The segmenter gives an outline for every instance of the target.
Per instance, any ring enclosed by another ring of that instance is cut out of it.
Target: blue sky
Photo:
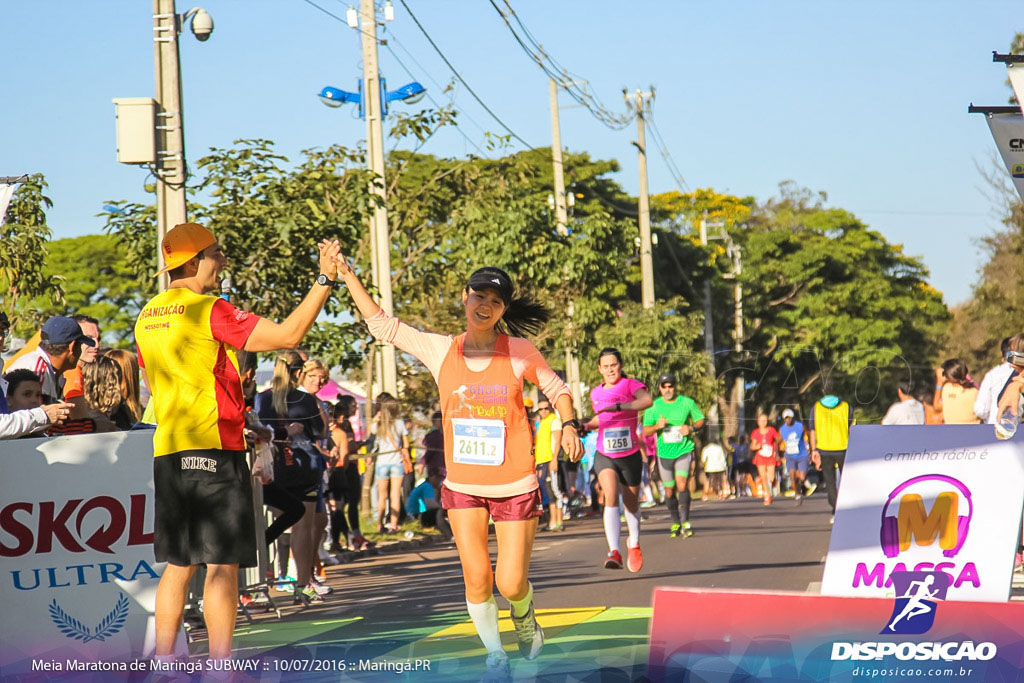
[[[785,179],[828,194],[830,205],[846,208],[913,255],[921,256],[950,305],[966,300],[982,260],[977,241],[999,227],[999,214],[978,167],[994,169],[994,146],[982,116],[966,114],[968,104],[1006,104],[1005,66],[991,62],[991,51],[1006,52],[1014,32],[1022,29],[1019,2],[888,1],[854,0],[694,2],[682,1],[516,0],[511,3],[533,34],[563,65],[583,76],[610,111],[623,112],[621,88],[656,86],[654,118],[687,185],[768,199]],[[0,6],[0,176],[43,171],[55,204],[48,219],[56,237],[100,232],[103,220],[94,216],[108,199],[144,200],[145,170],[116,163],[113,98],[153,96],[152,4],[143,0],[70,3],[42,0]],[[301,149],[339,142],[353,147],[366,136],[364,125],[349,108],[333,111],[314,97],[324,84],[354,90],[361,59],[358,33],[301,0],[202,0],[217,24],[213,36],[203,44],[185,34],[181,47],[187,155],[192,163],[212,146],[229,146],[235,138],[270,138],[293,160]],[[518,134],[537,147],[551,144],[546,77],[525,55],[486,0],[406,0],[432,37],[481,98]],[[635,128],[612,132],[579,107],[561,110],[563,146],[620,162],[619,183],[636,193]],[[452,76],[397,0],[395,21],[385,29],[390,48],[439,101]],[[502,131],[460,85],[453,91],[465,135],[480,145],[484,131]],[[473,151],[472,144],[456,131],[443,132],[423,150],[455,157]],[[677,189],[671,175],[652,146],[649,163],[651,193]],[[381,70],[393,88],[411,79],[389,50],[381,49]],[[322,7],[343,17],[348,2],[315,0]]]

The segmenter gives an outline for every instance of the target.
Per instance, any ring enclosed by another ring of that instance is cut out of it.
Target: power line
[[[498,124],[508,132],[510,136],[520,142],[531,150],[536,151],[534,147],[516,133],[495,113],[490,109],[469,85],[444,54],[437,45],[412,11],[405,0],[399,0],[423,35],[452,72],[455,77],[464,85],[470,94]]]
[[[420,31],[458,80],[493,119],[507,131],[511,137],[522,143],[530,151],[540,154],[545,157],[547,161],[552,161],[552,155],[534,147],[515,132],[487,106],[450,62],[434,41],[408,5],[405,0],[399,0]],[[595,185],[594,196],[600,203],[616,211],[628,215],[637,215],[637,210],[623,206],[603,196]],[[310,0],[302,0],[307,3],[347,25],[346,21],[326,10]],[[391,53],[411,77],[414,77],[393,51],[389,49]],[[456,125],[456,129],[475,147],[477,146]],[[404,51],[409,52],[405,47],[400,45]]]
[[[648,112],[647,121],[650,125],[653,139],[669,171],[680,190],[685,193],[688,189],[681,173],[670,153],[659,130],[654,120],[652,107],[648,106],[647,111]]]
[[[437,87],[439,91],[444,91],[448,86],[441,85],[432,75],[429,70],[418,61],[415,56],[397,37],[390,29],[387,29],[388,40],[385,47],[403,67],[411,77],[415,78],[398,56],[391,48],[390,43],[392,42],[399,47],[430,81]],[[478,129],[482,133],[486,135],[487,130],[466,111],[463,110],[459,112]],[[453,104],[456,96],[453,88],[453,93],[449,99]]]
[[[486,153],[458,126],[458,122],[456,120],[453,127],[462,135],[465,140],[477,150],[482,157],[487,157]],[[402,61],[395,52],[391,49],[389,45],[384,46],[392,56],[409,76],[415,80],[415,77],[406,65]],[[439,111],[445,109],[429,92],[425,90],[427,97]],[[453,100],[449,103],[454,104]]]
[[[535,63],[579,104],[588,109],[592,115],[608,127],[616,130],[625,128],[633,119],[632,115],[619,115],[611,113],[589,90],[587,80],[571,72],[549,55],[528,29],[511,6],[508,0],[503,0],[506,10],[502,10],[495,0],[489,0],[492,6],[499,15],[518,44]],[[518,32],[508,17],[513,19],[518,27]]]

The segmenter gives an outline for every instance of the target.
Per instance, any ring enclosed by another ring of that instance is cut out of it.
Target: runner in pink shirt
[[[599,355],[599,370],[605,382],[591,390],[591,399],[595,415],[587,424],[587,429],[598,429],[597,448],[593,467],[603,492],[605,506],[603,519],[606,537],[610,549],[605,561],[605,568],[621,569],[622,561],[619,547],[621,528],[618,500],[621,493],[629,535],[627,542],[627,568],[632,572],[639,572],[643,563],[639,542],[640,517],[638,497],[643,467],[638,430],[638,413],[652,405],[652,399],[645,385],[641,381],[623,376],[620,352],[613,348],[604,348]]]

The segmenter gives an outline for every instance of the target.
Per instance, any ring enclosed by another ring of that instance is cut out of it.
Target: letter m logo
[[[920,546],[930,546],[938,539],[940,548],[947,550],[954,548],[958,541],[958,514],[959,496],[955,493],[947,491],[938,495],[930,511],[926,512],[922,496],[915,494],[904,495],[900,501],[897,519],[899,547],[901,552],[908,550],[912,539]]]

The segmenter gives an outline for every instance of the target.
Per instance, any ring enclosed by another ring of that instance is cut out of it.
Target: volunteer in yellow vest
[[[837,469],[841,476],[848,443],[850,426],[854,423],[853,409],[848,403],[831,394],[827,394],[812,406],[809,421],[810,425],[809,440],[811,451],[811,462],[822,470],[827,490],[828,501],[834,516],[837,494]]]
[[[211,659],[229,659],[238,601],[238,568],[257,564],[251,482],[244,456],[244,402],[235,349],[256,352],[292,348],[303,339],[329,296],[340,247],[336,240],[319,244],[320,274],[299,306],[280,325],[239,309],[209,292],[220,291],[220,274],[228,263],[212,232],[195,223],[179,224],[166,234],[161,246],[170,280],[169,289],[150,300],[140,313],[135,328],[139,360],[151,391],[157,425],[154,435],[154,478],[155,498],[154,553],[156,560],[167,563],[157,590],[155,616],[155,652],[157,659],[170,661],[182,620],[187,585],[197,565],[207,565],[203,602]]]
[[[537,477],[549,500],[549,531],[564,531],[561,502],[561,493],[558,481],[558,454],[561,449],[562,423],[557,413],[553,411],[549,401],[542,399],[537,403],[537,410],[541,418],[537,430],[534,451]]]

